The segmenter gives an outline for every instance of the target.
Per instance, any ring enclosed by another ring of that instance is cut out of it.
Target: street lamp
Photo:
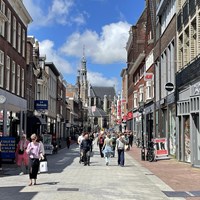
[[[145,102],[141,101],[139,103],[139,109],[138,110],[140,114],[141,112],[141,128],[142,142],[141,156],[141,160],[145,160],[145,154],[144,141],[144,137],[143,122],[143,115],[144,107],[144,103]]]

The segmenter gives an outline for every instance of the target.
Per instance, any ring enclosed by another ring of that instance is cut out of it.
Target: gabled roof
[[[90,89],[90,97],[98,97],[102,99],[102,100],[104,99],[104,95],[107,95],[108,98],[110,95],[111,99],[114,99],[115,94],[116,96],[115,89],[114,87],[107,87],[95,86],[91,86]]]

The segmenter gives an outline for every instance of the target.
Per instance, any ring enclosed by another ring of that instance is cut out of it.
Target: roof
[[[93,111],[92,107],[89,107],[88,109],[88,113],[89,117],[107,117],[108,115],[105,111],[100,108],[96,107],[95,106],[95,110],[93,113],[92,109]]]
[[[111,99],[114,99],[114,96],[116,96],[115,89],[114,87],[107,87],[95,86],[91,86],[90,89],[90,97],[98,97],[102,99],[102,100],[104,99],[104,95],[107,95],[108,97],[111,96]]]

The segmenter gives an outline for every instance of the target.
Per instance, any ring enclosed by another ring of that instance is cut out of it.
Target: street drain
[[[166,196],[171,197],[200,197],[200,191],[162,191]]]
[[[155,175],[152,173],[147,173],[144,175]]]
[[[59,188],[56,190],[61,191],[79,191],[79,188]]]

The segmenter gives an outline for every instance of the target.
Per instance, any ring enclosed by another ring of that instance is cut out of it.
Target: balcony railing
[[[188,66],[184,68],[181,72],[177,73],[176,78],[176,84],[177,88],[181,87],[182,86],[187,83],[187,84],[193,80],[198,77],[200,77],[200,57],[198,57],[192,61],[191,62]]]

